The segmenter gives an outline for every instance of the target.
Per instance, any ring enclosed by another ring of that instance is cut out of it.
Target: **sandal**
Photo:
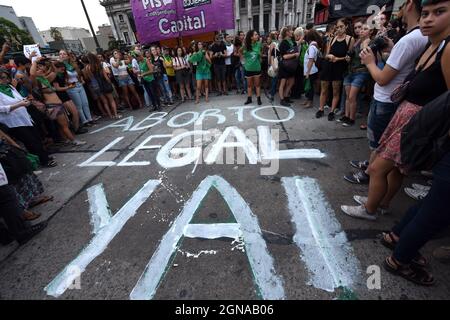
[[[28,206],[30,209],[42,204],[55,200],[53,196],[45,196],[40,199],[34,202],[33,202]]]
[[[393,236],[393,232],[389,232],[387,233],[383,233],[382,237],[381,242],[385,247],[391,250],[395,250],[396,244],[397,246],[398,241],[395,240]],[[429,262],[424,256],[419,253],[418,253],[416,257],[410,263],[420,268],[424,268],[428,266]]]
[[[41,214],[35,213],[27,210],[26,209],[22,215],[22,219],[25,221],[33,221],[41,217]]]
[[[389,257],[385,259],[384,266],[387,271],[393,274],[401,277],[418,285],[425,286],[432,286],[435,282],[434,278],[431,273],[426,270],[422,268],[415,267],[412,265],[400,265],[393,257]]]
[[[394,250],[398,242],[399,241],[396,241],[392,235],[393,235],[393,232],[382,233],[381,244],[384,246],[389,249]]]

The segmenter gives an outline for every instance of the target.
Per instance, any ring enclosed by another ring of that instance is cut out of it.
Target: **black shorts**
[[[226,79],[226,66],[224,63],[223,65],[215,64],[214,67],[214,71],[215,79],[219,81],[225,81]]]
[[[245,77],[247,78],[252,77],[259,76],[261,75],[261,71],[256,72],[252,71],[246,71],[245,69]]]

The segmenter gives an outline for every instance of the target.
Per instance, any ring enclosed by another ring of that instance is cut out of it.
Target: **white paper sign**
[[[0,186],[3,186],[8,184],[8,182],[6,174],[1,164],[0,165]]]
[[[36,56],[33,57],[32,62],[39,57],[41,57],[42,56],[40,51],[39,46],[38,44],[35,44],[31,45],[24,45],[24,54],[26,57],[26,58],[30,59],[31,54],[34,50],[36,52]]]

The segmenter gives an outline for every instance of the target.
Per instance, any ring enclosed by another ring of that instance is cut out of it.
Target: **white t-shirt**
[[[392,103],[391,98],[392,93],[399,85],[403,84],[405,79],[413,70],[415,66],[415,62],[417,59],[423,52],[428,42],[428,37],[423,36],[420,30],[417,29],[402,37],[394,47],[386,63],[388,65],[399,72],[395,78],[388,84],[383,87],[375,83],[374,94],[374,99],[380,102],[387,103]]]
[[[305,54],[304,63],[304,74],[306,75],[308,71],[309,58],[314,60],[314,63],[311,69],[310,75],[314,74],[318,72],[318,69],[316,65],[315,66],[315,61],[317,61],[319,51],[315,45],[310,45],[308,49]]]
[[[234,51],[234,45],[232,44],[228,45],[230,46],[226,46],[226,53],[228,57],[226,58],[225,59],[225,64],[227,65],[231,65],[231,57]]]
[[[128,70],[127,72],[128,67],[122,59],[119,63],[121,63],[120,64],[119,68],[116,68],[112,65],[115,63],[115,59],[111,57],[110,62],[113,71],[113,75],[116,76],[124,76],[128,75]]]
[[[133,70],[135,73],[139,73],[140,71],[140,67],[138,62],[137,59],[133,59],[132,62],[132,66]]]

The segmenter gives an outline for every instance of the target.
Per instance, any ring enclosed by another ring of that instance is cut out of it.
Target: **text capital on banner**
[[[132,0],[132,8],[139,37],[140,42],[147,43],[176,38],[182,36],[189,36],[226,29],[234,29],[234,14],[233,1],[227,0]]]

